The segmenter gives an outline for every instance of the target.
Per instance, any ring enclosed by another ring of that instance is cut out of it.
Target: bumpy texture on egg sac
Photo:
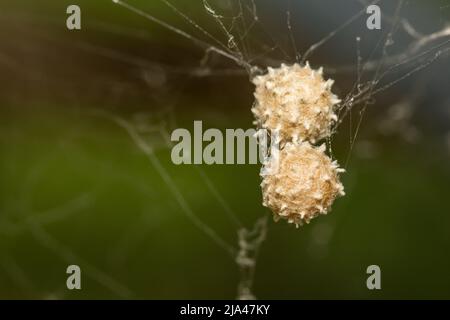
[[[256,119],[256,124],[271,131],[278,130],[281,142],[294,141],[309,141],[313,143],[330,135],[331,126],[338,119],[334,113],[335,105],[341,101],[331,91],[331,87],[334,81],[330,80],[325,81],[322,76],[322,69],[312,70],[308,64],[302,68],[298,63],[291,66],[282,64],[280,68],[269,68],[265,75],[257,76],[252,80],[256,87],[255,94],[256,102],[252,110]]]
[[[308,222],[316,216],[327,213],[336,197],[344,194],[344,189],[339,179],[339,172],[345,171],[339,168],[337,163],[329,158],[325,153],[325,145],[316,148],[307,142],[299,143],[286,143],[285,147],[280,151],[278,158],[270,159],[278,163],[267,163],[271,170],[262,170],[262,177],[263,205],[271,209],[276,221],[280,218],[285,219],[290,223],[294,223],[298,226]]]

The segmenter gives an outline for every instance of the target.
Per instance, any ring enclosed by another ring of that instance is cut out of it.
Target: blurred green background
[[[192,130],[194,120],[202,120],[205,127],[226,128],[252,128],[252,88],[247,75],[234,64],[212,53],[205,62],[205,49],[109,1],[18,1],[0,3],[0,292],[1,299],[105,299],[128,298],[151,299],[235,299],[240,272],[232,258],[186,217],[171,189],[158,170],[115,119],[126,119],[153,149],[156,158],[195,214],[231,246],[238,247],[236,226],[227,218],[226,212],[232,210],[249,229],[259,217],[271,214],[261,204],[259,169],[258,165],[173,166],[164,135],[181,126]],[[259,252],[253,290],[259,299],[309,299],[450,298],[450,205],[448,198],[450,194],[449,59],[445,56],[376,97],[376,102],[367,108],[354,148],[350,142],[360,115],[358,108],[344,123],[332,142],[333,154],[341,164],[348,163],[343,179],[347,195],[336,201],[331,214],[298,229],[283,222],[269,221],[267,238]],[[296,61],[286,26],[286,10],[290,10],[297,50],[301,52],[363,8],[359,1],[340,1],[256,1],[259,20],[249,34],[249,56],[256,56],[274,47],[264,58],[254,60],[261,66]],[[364,16],[332,39],[309,60],[314,67],[325,65],[336,80],[335,91],[343,97],[355,82],[355,71],[331,72],[345,66],[356,66],[355,34],[362,36],[362,55],[366,60],[378,39],[387,31],[367,31]],[[444,1],[409,1],[400,15],[411,20],[424,35],[440,29],[449,20]],[[136,7],[203,39],[201,34],[161,1],[128,1]],[[223,42],[218,25],[206,13],[200,1],[172,1],[178,8]],[[77,3],[82,9],[82,31],[68,31],[65,25],[67,7]],[[66,290],[66,267],[72,263],[82,267],[82,290]],[[382,272],[382,291],[366,289],[366,266],[378,264]],[[405,51],[412,40],[401,30],[394,34],[395,44],[390,50]],[[391,2],[381,1],[382,12],[392,15],[396,6]],[[228,10],[227,1],[210,1],[221,12]],[[424,62],[414,62],[406,72]]]

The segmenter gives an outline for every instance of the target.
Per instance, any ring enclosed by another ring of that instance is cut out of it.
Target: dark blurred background
[[[180,127],[192,129],[194,120],[202,120],[205,128],[252,128],[253,87],[245,70],[217,54],[204,55],[206,49],[109,0],[43,1],[20,0],[0,2],[0,298],[72,299],[77,298],[210,299],[235,298],[240,273],[232,258],[189,220],[172,193],[175,185],[194,213],[228,243],[237,247],[237,229],[225,215],[232,210],[248,229],[262,216],[271,213],[261,205],[259,165],[174,166],[163,134]],[[342,124],[332,141],[333,155],[348,171],[342,176],[347,195],[335,202],[332,213],[298,229],[285,223],[269,221],[267,238],[259,251],[253,291],[258,299],[377,298],[450,298],[450,202],[450,99],[448,93],[450,85],[447,36],[429,42],[416,53],[421,55],[391,72],[382,84],[388,84],[417,68],[421,69],[373,97],[361,120],[361,107],[356,106]],[[245,35],[237,26],[231,31],[248,39],[246,60],[260,67],[295,62],[296,51],[301,53],[363,9],[366,2],[354,0],[254,1],[259,19]],[[381,61],[382,48],[375,45],[385,39],[395,19],[396,1],[381,1],[382,30],[367,30],[365,13],[330,39],[308,59],[313,67],[325,66],[325,75],[337,80],[333,90],[342,98],[350,91],[356,79],[357,49],[355,37],[360,36],[362,60]],[[402,24],[396,28],[386,52],[390,58],[409,51],[414,44],[449,25],[449,1],[405,1],[397,19],[408,21],[420,35],[415,39]],[[212,42],[162,1],[128,0],[131,5],[203,40]],[[216,21],[207,13],[201,1],[172,0],[172,4],[223,43],[228,42]],[[170,178],[170,184],[161,175],[160,169],[142,152],[115,119],[125,119],[153,147],[157,160]],[[72,263],[82,267],[82,291],[66,290],[66,267]],[[73,3],[81,6],[82,30],[70,32],[66,27],[66,8]],[[366,289],[366,266],[378,264],[382,272],[382,291]],[[229,26],[237,1],[209,1]],[[427,65],[436,52],[432,47],[444,43],[442,56]],[[247,18],[251,17],[250,2],[244,1]],[[295,47],[288,32],[288,10]],[[355,144],[351,143],[360,119],[361,123]],[[373,70],[364,73],[364,81],[370,80]]]

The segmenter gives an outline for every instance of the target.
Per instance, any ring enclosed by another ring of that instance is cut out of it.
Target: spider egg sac
[[[337,196],[344,195],[344,189],[339,179],[339,172],[345,171],[339,168],[337,163],[329,158],[325,153],[325,145],[316,148],[307,142],[294,143],[288,142],[279,153],[278,159],[272,161],[278,161],[277,165],[277,169],[269,173],[261,173],[262,181],[261,185],[263,194],[263,205],[271,209],[274,215],[275,220],[281,219],[285,219],[290,223],[295,223],[297,226],[307,222],[321,214],[326,214]]]
[[[281,142],[295,141],[308,141],[312,143],[330,135],[331,126],[337,119],[334,109],[339,100],[331,91],[333,80],[323,80],[322,69],[316,70],[311,69],[308,63],[303,67],[296,63],[290,66],[283,64],[278,68],[269,68],[266,74],[254,77],[253,82],[256,87],[255,94],[256,102],[252,110],[258,125],[263,128],[272,131],[278,130]]]

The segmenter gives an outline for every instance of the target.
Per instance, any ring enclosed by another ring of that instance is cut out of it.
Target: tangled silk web
[[[312,62],[316,51],[358,21],[364,20],[367,6],[381,3],[381,1],[355,0],[360,10],[312,44],[303,54],[299,52],[291,22],[291,10],[286,8],[285,27],[291,41],[291,48],[286,50],[266,32],[264,22],[259,16],[259,8],[254,0],[219,1],[201,0],[205,13],[214,20],[223,37],[216,37],[168,0],[159,0],[190,26],[190,32],[166,22],[153,14],[131,4],[132,0],[112,0],[117,4],[189,40],[195,45],[204,49],[205,56],[199,68],[193,67],[189,74],[196,76],[206,76],[218,73],[238,74],[240,70],[244,71],[256,86],[254,112],[257,126],[281,132],[281,147],[278,171],[271,175],[262,174],[263,204],[271,208],[276,218],[283,218],[296,224],[300,224],[328,211],[336,197],[344,194],[343,187],[339,180],[339,172],[343,171],[331,157],[331,139],[347,116],[356,108],[359,116],[350,140],[350,154],[357,137],[364,113],[374,96],[429,65],[442,56],[448,55],[450,48],[450,26],[446,25],[428,34],[422,34],[402,15],[405,1],[399,0],[393,13],[383,12],[384,31],[373,48],[372,53],[363,59],[360,48],[363,38],[355,37],[355,63],[349,66],[310,68],[308,62]],[[253,299],[252,287],[258,251],[266,236],[267,224],[265,217],[258,220],[251,229],[244,228],[209,180],[205,178],[206,183],[238,228],[238,247],[227,243],[195,215],[183,195],[153,153],[152,148],[132,125],[123,119],[113,118],[117,123],[126,129],[135,142],[149,157],[186,215],[195,225],[232,256],[239,268],[242,275],[238,288],[238,299]],[[323,73],[328,76],[343,72],[353,72],[355,76],[354,83],[346,94],[338,98],[331,90],[332,80],[324,80]],[[236,63],[237,68],[232,70],[215,70],[207,65],[210,55],[217,55]],[[409,38],[409,43],[396,51],[390,50],[395,34],[402,32]],[[260,36],[252,38],[253,34],[263,35],[263,41]],[[319,146],[323,139],[327,143]]]

